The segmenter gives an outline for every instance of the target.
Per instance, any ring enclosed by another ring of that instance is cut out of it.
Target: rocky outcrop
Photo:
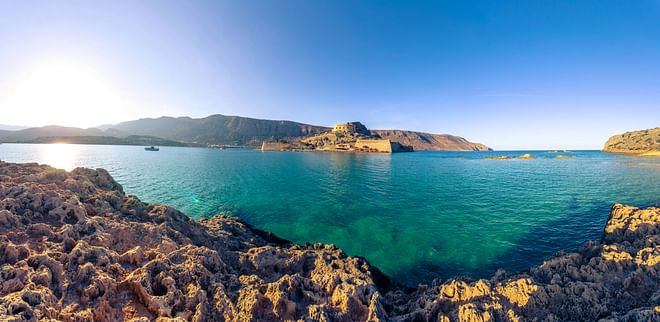
[[[660,127],[657,128],[627,132],[610,137],[604,145],[603,151],[607,152],[630,153],[641,153],[655,151],[660,151]]]
[[[270,321],[291,320],[324,321],[520,321],[618,320],[623,321],[658,320],[660,316],[660,208],[639,209],[621,205],[614,205],[601,242],[588,242],[577,252],[559,255],[524,273],[512,274],[500,271],[489,280],[452,279],[413,289],[397,287],[364,259],[348,256],[333,245],[295,245],[252,227],[234,218],[219,216],[196,222],[170,206],[145,204],[135,197],[125,195],[121,186],[104,170],[78,169],[68,172],[36,164],[12,164],[0,162],[0,321],[112,321],[121,320],[146,321],[158,319],[162,321]]]
[[[419,288],[413,293],[407,295],[400,291],[387,294],[385,300],[393,302],[393,311],[389,313],[397,320],[446,321],[602,321],[660,321],[660,236],[660,208],[639,209],[618,204],[613,207],[601,241],[585,243],[577,252],[559,255],[524,273],[511,275],[501,271],[488,280],[469,281],[453,279],[429,288]]]
[[[313,319],[345,321],[382,319],[386,316],[380,300],[379,286],[386,285],[386,278],[362,259],[348,257],[339,249],[330,245],[293,245],[232,218],[218,216],[198,223],[168,206],[144,204],[134,196],[126,196],[119,185],[103,170],[76,169],[70,173],[34,164],[0,164],[0,321],[62,320],[67,321],[111,321],[122,320],[149,321],[160,317],[194,321],[279,320]]]
[[[425,150],[430,150],[465,151],[490,151],[491,149],[485,145],[471,142],[461,137],[444,134],[436,134],[399,130],[372,130],[371,132],[379,136],[384,139],[388,139],[392,141],[398,142],[404,145],[412,146],[416,151]]]

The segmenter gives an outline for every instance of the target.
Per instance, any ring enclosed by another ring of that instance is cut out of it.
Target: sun
[[[6,96],[2,105],[3,119],[11,120],[17,124],[42,125],[64,125],[82,127],[89,127],[106,123],[104,116],[115,114],[125,107],[122,97],[110,82],[102,76],[91,66],[75,62],[64,62],[58,61],[39,64],[29,69],[12,84],[12,88]]]

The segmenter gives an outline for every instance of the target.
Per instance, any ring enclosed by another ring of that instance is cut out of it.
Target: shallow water
[[[616,202],[645,206],[660,205],[660,158],[641,158],[590,151],[551,153],[547,151],[503,152],[420,152],[389,155],[378,154],[269,152],[245,150],[164,147],[158,152],[145,152],[142,147],[123,146],[0,144],[0,160],[12,162],[39,162],[70,170],[78,166],[106,168],[128,193],[138,195],[143,201],[169,204],[198,219],[221,212],[233,214],[260,228],[292,241],[334,243],[351,255],[362,256],[399,282],[410,284],[458,275],[481,277],[491,274],[498,268],[514,271],[537,265],[557,251],[575,249],[585,241],[599,239],[611,205]],[[516,156],[531,152],[535,160],[483,160],[488,156]],[[573,155],[573,159],[555,159],[556,155]]]

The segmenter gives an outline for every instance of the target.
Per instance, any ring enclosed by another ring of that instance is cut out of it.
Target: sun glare
[[[59,144],[47,144],[39,145],[39,163],[47,164],[53,167],[69,171],[74,169],[75,165],[75,160],[79,159],[78,153],[79,149],[79,146],[72,144],[57,143]]]
[[[116,109],[124,107],[121,97],[109,82],[102,77],[92,68],[83,64],[67,62],[51,62],[36,66],[25,73],[15,84],[14,88],[7,96],[7,101],[2,104],[6,119],[16,119],[17,124],[47,125],[51,124],[88,127],[105,123],[102,116],[116,113]]]

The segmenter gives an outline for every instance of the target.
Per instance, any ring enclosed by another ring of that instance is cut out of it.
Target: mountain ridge
[[[72,127],[56,126],[37,127],[13,131],[6,131],[0,130],[0,142],[27,143],[37,140],[42,141],[48,141],[56,137],[94,137],[98,136],[124,138],[129,136],[152,137],[179,143],[205,146],[212,145],[229,145],[251,147],[258,147],[265,141],[294,140],[314,135],[328,131],[330,127],[308,124],[286,120],[270,120],[218,114],[214,114],[202,118],[161,116],[157,118],[144,118],[113,124],[105,124],[98,127],[84,129]],[[439,134],[402,130],[376,130],[372,132],[381,135],[385,139],[389,139],[413,146],[415,150],[437,150],[482,151],[491,150],[487,146],[480,143],[471,142],[461,137],[447,134]]]

